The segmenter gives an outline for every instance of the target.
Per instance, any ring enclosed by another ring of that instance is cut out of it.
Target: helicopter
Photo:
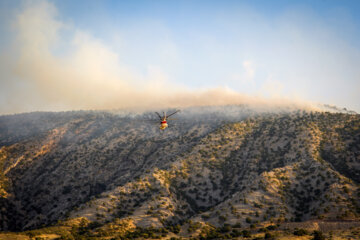
[[[167,120],[169,120],[169,117],[179,112],[180,112],[180,110],[176,110],[176,111],[168,115],[166,115],[166,112],[163,112],[163,116],[162,116],[157,112],[155,112],[159,118],[160,122],[160,130],[164,130],[168,127]]]

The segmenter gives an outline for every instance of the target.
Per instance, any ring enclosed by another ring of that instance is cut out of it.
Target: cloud
[[[35,4],[25,5],[21,12],[15,17],[13,24],[16,35],[16,40],[13,48],[9,49],[0,59],[1,67],[1,113],[7,113],[40,110],[105,109],[133,108],[137,109],[171,107],[179,107],[213,105],[236,104],[244,103],[251,104],[269,104],[269,99],[247,96],[225,88],[219,88],[196,90],[190,90],[184,86],[174,83],[163,69],[155,64],[146,66],[146,73],[140,73],[121,61],[121,56],[101,41],[84,31],[59,20],[56,7],[52,3],[45,1],[36,1]],[[251,61],[247,60],[242,63],[245,81],[252,81],[255,74],[255,64]],[[275,99],[271,103],[279,106],[293,101],[289,100],[279,101]],[[176,46],[170,43],[172,51],[168,53],[173,55],[176,51]]]
[[[255,75],[255,67],[253,62],[249,60],[247,60],[242,63],[242,64],[245,71],[245,77],[246,81],[250,81],[249,82],[253,81],[253,79]]]
[[[247,85],[251,84],[252,85],[254,84],[255,68],[255,64],[252,62],[254,61],[246,60],[242,62],[242,68],[240,72],[241,73],[236,73],[231,75],[230,78],[233,82],[235,82],[239,84]]]

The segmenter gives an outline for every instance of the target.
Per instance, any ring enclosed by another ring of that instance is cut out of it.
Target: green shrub
[[[297,236],[301,236],[308,235],[308,232],[306,230],[302,229],[295,229],[293,233],[293,234]]]
[[[96,221],[89,223],[88,226],[89,229],[94,229],[99,227],[103,225],[102,224]]]
[[[272,230],[274,230],[278,227],[275,225],[270,225],[265,228],[271,231]]]
[[[325,240],[325,237],[321,231],[314,231],[313,234],[314,238],[313,236],[312,240]]]
[[[239,230],[235,229],[233,229],[231,234],[233,238],[234,237],[240,237],[242,234]]]
[[[241,228],[241,226],[242,228],[241,223],[239,223],[239,222],[235,224],[231,227],[236,228]]]
[[[264,239],[274,239],[274,237],[271,233],[267,232],[268,233],[265,233]]]
[[[224,225],[223,227],[219,228],[219,230],[218,231],[222,233],[225,233],[230,232],[231,228],[229,225]]]
[[[243,230],[242,233],[243,237],[247,238],[251,237],[251,232],[247,230]]]

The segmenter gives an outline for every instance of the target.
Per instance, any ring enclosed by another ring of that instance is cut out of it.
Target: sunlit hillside
[[[161,132],[154,113],[84,112],[35,113],[0,116],[0,204],[0,229],[11,233],[0,233],[0,239],[16,236],[26,239],[30,237],[49,237],[67,239],[142,239],[147,238],[220,239],[231,238],[272,239],[310,239],[318,236],[335,236],[339,239],[360,239],[360,115],[352,113],[311,112],[300,110],[279,110],[275,112],[257,112],[245,106],[226,106],[221,108],[209,107],[183,109],[175,121],[169,121],[169,128]]]

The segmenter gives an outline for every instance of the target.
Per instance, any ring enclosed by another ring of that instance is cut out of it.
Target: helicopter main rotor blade
[[[159,118],[161,121],[162,119],[161,115],[157,112],[155,112]]]
[[[181,111],[179,110],[178,110],[173,113],[167,116],[167,118],[168,118],[173,115]]]

